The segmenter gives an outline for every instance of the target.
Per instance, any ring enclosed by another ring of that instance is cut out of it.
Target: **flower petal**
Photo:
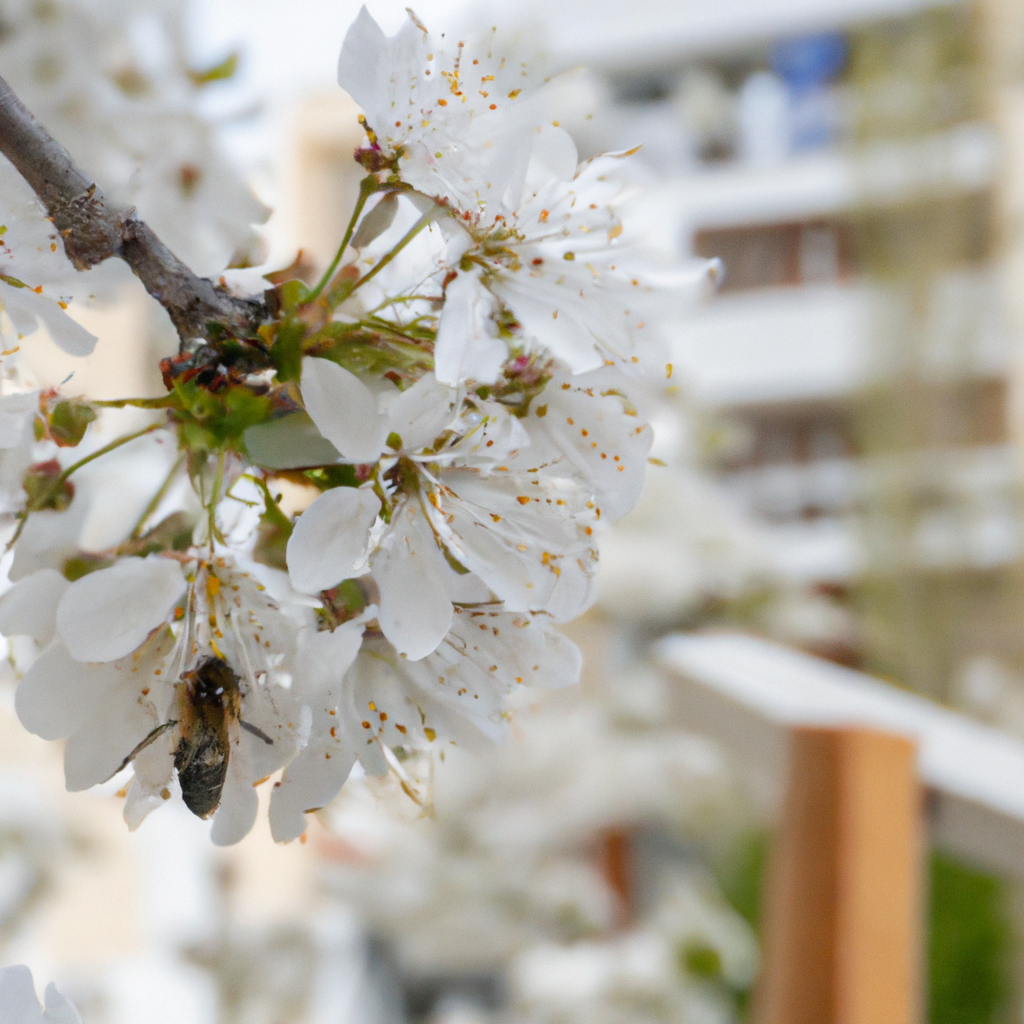
[[[55,569],[43,568],[22,579],[0,599],[0,633],[6,636],[19,635],[29,635],[41,644],[47,644],[52,637],[55,627],[57,604],[70,585],[69,581]]]
[[[134,831],[151,811],[162,804],[168,798],[173,772],[173,748],[180,740],[180,734],[170,729],[138,754],[132,763],[134,775],[129,786],[123,810],[123,817],[130,831]]]
[[[355,760],[358,739],[351,735],[351,716],[342,708],[343,678],[355,659],[362,645],[363,624],[355,621],[339,626],[332,631],[302,630],[299,637],[298,672],[293,687],[311,712],[311,727],[307,745],[288,765],[272,792],[269,813],[272,836],[277,842],[287,842],[301,835],[305,828],[305,815],[327,804],[337,793],[347,779]]]
[[[22,964],[0,969],[0,1008],[3,1012],[2,1021],[6,1024],[35,1024],[42,1021],[42,1011],[34,987],[30,969]]]
[[[357,376],[332,361],[306,356],[302,361],[301,393],[305,407],[323,436],[335,446],[344,460],[356,463],[376,462],[384,447],[387,431],[383,418],[378,415],[376,397]]]
[[[0,449],[31,445],[34,440],[32,427],[34,417],[39,411],[39,391],[26,393],[12,394],[0,397]]]
[[[171,559],[152,556],[143,559],[127,558],[108,568],[96,571],[74,582],[60,600],[57,610],[57,630],[72,656],[79,661],[109,662],[124,656],[139,646],[151,631],[165,620],[174,604],[185,590],[186,582],[180,565]]]
[[[239,742],[233,741],[231,745],[227,773],[221,796],[221,802],[214,815],[211,836],[212,843],[219,846],[233,845],[246,836],[252,828],[258,811],[258,798],[249,765]]]
[[[58,991],[52,982],[47,985],[45,992],[45,1010],[43,1017],[45,1024],[82,1024],[80,1015],[74,1005]]]
[[[545,392],[545,403],[534,402],[524,422],[531,438],[529,449],[521,454],[532,466],[545,465],[547,474],[576,477],[591,491],[604,520],[615,523],[636,504],[643,486],[648,456],[653,440],[653,431],[621,397],[609,372],[603,368],[595,372],[577,375],[559,374],[553,377]]]
[[[438,380],[454,386],[468,380],[489,384],[496,380],[509,353],[506,343],[498,336],[492,315],[498,305],[493,297],[482,285],[479,273],[461,272],[447,287],[435,344],[435,372]]]
[[[381,508],[380,501],[371,490],[337,486],[318,497],[297,520],[287,545],[286,558],[292,585],[299,591],[314,594],[335,585],[357,573],[365,559],[369,545],[369,532]]]
[[[399,652],[412,660],[419,660],[434,650],[448,631],[451,622],[452,608],[446,584],[443,558],[417,502],[408,501],[393,512],[390,536],[372,564],[372,574],[380,590],[379,620],[382,631]]]
[[[415,451],[431,444],[452,420],[458,392],[437,380],[433,374],[426,374],[411,387],[395,396],[386,407],[387,432],[399,434],[403,449]]]
[[[107,692],[94,692],[92,707],[84,722],[68,740],[64,754],[65,785],[69,792],[81,791],[108,780],[118,771],[125,757],[160,724],[152,705],[125,698],[129,694],[119,693],[121,679],[115,678]]]
[[[441,473],[444,490],[439,502],[444,512],[427,505],[435,529],[460,563],[478,575],[505,604],[508,611],[545,611],[560,623],[579,616],[594,600],[598,556],[591,524],[596,521],[587,492],[570,480],[531,474],[493,473],[487,477],[471,469],[450,469]]]
[[[84,665],[72,659],[64,645],[58,641],[45,650],[33,663],[19,683],[15,696],[15,707],[19,718],[25,728],[45,739],[61,739],[69,736],[78,729],[88,712],[96,695],[104,692],[115,669],[105,665]]]
[[[19,289],[0,281],[0,308],[7,311],[20,334],[30,334],[35,331],[37,322],[42,322],[47,329],[53,341],[68,355],[80,357],[91,355],[98,339],[70,317],[56,301],[27,287]]]

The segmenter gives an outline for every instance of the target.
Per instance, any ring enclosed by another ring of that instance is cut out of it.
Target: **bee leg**
[[[171,720],[155,727],[124,759],[119,766],[111,776],[111,778],[122,770],[130,763],[145,749],[150,745],[161,735],[169,729],[178,724],[176,720]]]
[[[239,719],[238,724],[247,731],[258,738],[262,740],[269,745],[273,745],[273,740],[257,727],[248,722]]]

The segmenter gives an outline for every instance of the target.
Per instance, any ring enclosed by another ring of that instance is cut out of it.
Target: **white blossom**
[[[489,207],[496,213],[516,208],[523,188],[534,135],[544,122],[543,109],[532,86],[542,84],[519,60],[495,52],[493,34],[467,42],[432,37],[412,14],[395,37],[387,38],[364,6],[346,35],[339,60],[338,82],[359,104],[384,158],[396,158],[403,179],[425,194],[467,212]]]
[[[451,605],[446,583],[446,556],[477,575],[510,612],[543,611],[563,622],[581,613],[592,599],[597,556],[592,539],[595,506],[588,492],[571,479],[548,475],[535,468],[516,473],[500,463],[514,454],[501,445],[489,456],[479,437],[468,447],[462,437],[483,431],[482,421],[507,422],[505,410],[488,417],[489,403],[456,433],[450,449],[437,438],[447,422],[454,423],[455,392],[426,376],[402,394],[390,393],[384,410],[373,410],[374,396],[356,376],[326,360],[307,358],[303,365],[303,393],[309,413],[326,438],[351,458],[385,458],[378,481],[391,507],[389,522],[376,532],[371,529],[375,498],[339,498],[329,492],[316,500],[299,521],[287,547],[290,570],[296,587],[314,591],[368,571],[380,590],[380,627],[401,652],[414,661],[434,651],[451,624]],[[363,534],[363,549],[354,551],[347,538]],[[468,454],[484,465],[459,465]]]
[[[69,790],[85,789],[111,777],[134,756],[135,773],[125,803],[125,818],[133,828],[170,793],[176,752],[185,732],[189,713],[186,676],[212,657],[226,664],[238,679],[239,714],[234,718],[227,704],[223,713],[229,746],[227,773],[211,833],[215,843],[235,843],[250,830],[258,808],[253,784],[286,763],[303,742],[307,722],[289,688],[295,665],[295,633],[313,614],[301,605],[286,607],[271,597],[264,585],[224,560],[187,562],[184,568],[171,558],[126,559],[82,578],[64,589],[52,614],[57,636],[20,681],[16,696],[17,712],[26,728],[48,739],[69,737],[65,752],[65,775]],[[20,584],[55,594],[61,589],[44,570]],[[47,632],[41,597],[30,620],[20,625]]]
[[[416,661],[401,656],[381,634],[363,639],[363,621],[348,622],[331,632],[307,632],[301,639],[305,671],[297,686],[301,698],[312,706],[312,725],[307,746],[286,768],[271,800],[270,819],[274,837],[279,841],[295,838],[305,829],[304,814],[330,803],[344,782],[357,758],[370,775],[385,775],[395,763],[390,750],[455,746],[477,747],[481,739],[501,740],[507,731],[502,701],[506,694],[523,686],[558,688],[577,682],[581,656],[573,644],[552,628],[545,616],[517,615],[485,606],[456,606],[449,630],[435,651]]]
[[[5,1024],[81,1024],[81,1019],[73,1003],[60,993],[52,982],[48,984],[45,993],[45,1004],[41,1006],[37,998],[30,969],[22,965],[0,968],[0,1020]]]
[[[517,209],[495,218],[492,211],[442,222],[455,237],[452,263],[458,274],[454,304],[442,311],[438,334],[441,366],[455,370],[470,359],[458,347],[471,345],[464,332],[449,331],[444,321],[452,315],[461,326],[474,310],[476,323],[487,323],[478,310],[487,309],[485,293],[512,314],[525,340],[541,346],[578,373],[594,370],[611,361],[631,370],[641,361],[647,368],[664,365],[663,343],[659,335],[659,305],[672,304],[672,294],[685,295],[710,273],[713,265],[707,261],[663,265],[652,261],[626,234],[615,206],[625,191],[619,166],[630,154],[611,154],[589,160],[576,170],[574,149],[569,180],[536,170]],[[493,346],[498,329],[492,318],[490,332],[476,327],[477,346]],[[677,313],[685,303],[676,299]]]

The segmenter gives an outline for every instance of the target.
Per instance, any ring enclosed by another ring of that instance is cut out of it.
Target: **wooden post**
[[[788,790],[769,875],[765,911],[765,959],[754,1008],[756,1024],[917,1024],[921,1014],[922,842],[922,803],[913,742],[905,738],[861,728],[796,728],[792,734]]]

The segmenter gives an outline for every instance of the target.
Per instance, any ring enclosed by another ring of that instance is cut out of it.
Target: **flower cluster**
[[[355,155],[366,174],[336,258],[318,282],[296,279],[297,268],[271,274],[271,315],[251,336],[225,326],[161,363],[166,396],[95,403],[47,391],[0,397],[0,443],[15,469],[3,511],[10,522],[13,588],[0,603],[0,633],[29,638],[16,706],[25,727],[49,739],[64,739],[67,787],[88,788],[133,765],[123,812],[130,827],[177,791],[199,817],[213,816],[213,841],[232,844],[249,831],[257,813],[256,786],[274,775],[268,814],[275,839],[301,835],[307,815],[333,799],[358,759],[369,774],[399,773],[408,753],[499,738],[505,726],[504,695],[521,686],[565,686],[578,678],[579,652],[554,628],[584,612],[594,599],[600,528],[630,510],[640,492],[653,433],[631,395],[640,373],[663,365],[657,331],[670,324],[685,282],[698,280],[707,268],[653,264],[619,218],[624,153],[578,164],[572,139],[546,114],[544,91],[489,41],[449,46],[412,19],[390,40],[363,9],[344,41],[338,79],[363,109],[366,143]],[[131,432],[111,437],[112,405],[143,417]],[[120,464],[117,489],[97,483],[100,467]]]

